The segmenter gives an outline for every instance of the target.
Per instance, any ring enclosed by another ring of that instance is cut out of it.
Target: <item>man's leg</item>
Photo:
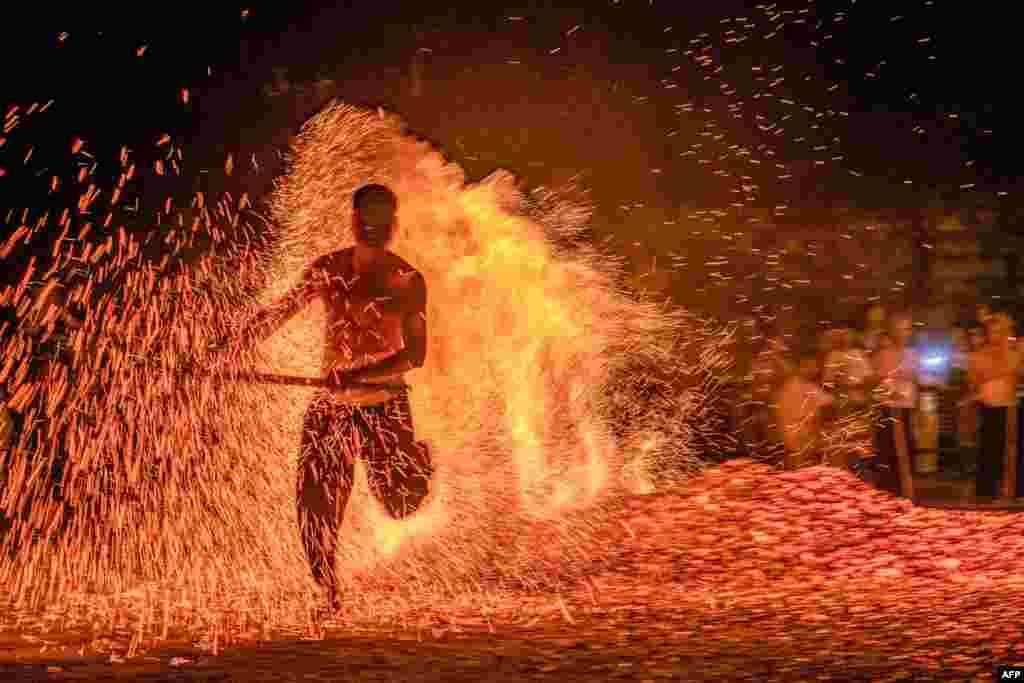
[[[354,465],[352,440],[355,434],[347,415],[336,413],[347,409],[334,407],[319,395],[312,401],[304,420],[301,450],[298,463],[297,505],[300,530],[303,546],[315,581],[327,590],[329,603],[332,608],[337,608],[338,588],[336,569],[336,556],[338,532],[352,487]]]
[[[1006,437],[1006,409],[982,405],[979,410],[979,431],[976,476],[976,496],[990,498],[997,496],[1003,473],[1003,462]]]
[[[880,489],[895,493],[899,493],[899,483],[895,449],[894,411],[888,407],[882,407],[881,411],[880,424],[876,427],[875,438],[875,446],[877,454],[873,464],[877,474],[877,484]]]
[[[411,413],[407,397],[401,396],[379,407],[361,411],[367,438],[367,448],[363,450],[366,458],[368,480],[370,489],[393,518],[401,519],[416,511],[428,494],[433,468],[427,444],[415,441]]]
[[[897,417],[903,427],[899,430],[903,437],[902,444],[897,444],[898,448],[896,449],[900,487],[900,495],[906,497],[913,497],[913,478],[917,468],[916,443],[912,417],[913,409],[907,408],[900,408],[897,412]]]
[[[1017,411],[1017,460],[1016,497],[1024,497],[1024,403],[1019,403],[1018,406],[1012,409]]]

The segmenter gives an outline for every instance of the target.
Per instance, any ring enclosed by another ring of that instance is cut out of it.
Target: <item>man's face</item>
[[[353,208],[352,219],[352,223],[355,233],[356,242],[360,242],[359,236],[360,230],[364,224],[361,216],[359,210]],[[382,248],[389,248],[394,242],[399,230],[398,216],[396,215],[391,218],[391,230],[389,238]]]

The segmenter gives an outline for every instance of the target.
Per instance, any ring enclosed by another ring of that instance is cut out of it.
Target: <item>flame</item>
[[[49,483],[40,465],[53,462],[52,439],[61,438],[71,455],[65,476],[66,496],[78,509],[68,518],[57,503],[36,506],[3,541],[9,550],[0,572],[23,598],[58,597],[84,583],[115,594],[146,581],[213,596],[251,586],[265,602],[313,590],[297,532],[294,482],[302,424],[311,389],[227,383],[216,373],[176,381],[174,368],[195,355],[203,340],[239,324],[296,284],[307,265],[321,255],[351,245],[350,204],[353,190],[369,181],[386,183],[399,195],[399,235],[392,249],[422,272],[428,284],[428,357],[424,367],[410,373],[411,403],[417,438],[430,441],[436,468],[434,487],[421,509],[408,519],[393,520],[370,495],[360,461],[341,531],[339,558],[349,594],[357,595],[389,577],[402,586],[449,593],[478,581],[481,572],[499,572],[522,581],[549,581],[546,556],[570,553],[587,531],[587,510],[618,490],[624,466],[650,491],[655,470],[700,468],[696,452],[708,391],[699,380],[722,366],[721,332],[708,323],[623,294],[617,264],[593,248],[556,249],[554,238],[574,235],[587,225],[588,207],[565,192],[525,192],[503,171],[474,184],[429,145],[406,134],[398,118],[335,103],[307,123],[295,143],[288,173],[271,199],[274,232],[270,247],[240,247],[232,260],[208,260],[174,277],[148,269],[126,275],[119,296],[121,318],[90,310],[83,340],[115,332],[152,361],[144,372],[131,356],[82,345],[73,381],[54,371],[47,381],[66,388],[65,408],[33,442],[44,458],[12,470],[4,489],[4,509],[15,518]],[[318,375],[322,366],[324,306],[314,303],[238,364],[285,374]],[[552,539],[540,553],[519,541],[536,533]],[[42,527],[51,543],[21,542]],[[679,381],[697,378],[697,384],[683,392]],[[35,401],[56,399],[44,390]]]

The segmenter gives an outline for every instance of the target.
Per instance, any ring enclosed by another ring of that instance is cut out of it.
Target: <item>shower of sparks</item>
[[[845,314],[871,297],[904,296],[911,263],[880,247],[885,241],[906,240],[905,215],[855,209],[798,230],[778,223],[801,209],[818,185],[839,188],[852,209],[860,198],[886,196],[898,207],[906,199],[922,206],[932,190],[963,198],[965,204],[998,202],[1010,194],[1004,180],[975,163],[973,144],[994,145],[1004,131],[981,127],[944,98],[933,107],[923,106],[923,81],[934,81],[958,37],[940,2],[905,3],[897,13],[863,3],[832,5],[796,0],[757,4],[741,15],[721,17],[686,27],[676,24],[680,9],[671,3],[611,3],[604,11],[640,28],[629,35],[648,49],[644,70],[655,75],[650,87],[639,69],[628,96],[616,95],[619,83],[593,83],[603,99],[594,114],[620,106],[633,109],[638,119],[655,115],[664,122],[664,145],[651,144],[649,173],[669,180],[658,183],[657,193],[684,193],[694,175],[716,178],[715,198],[691,197],[687,207],[647,205],[623,196],[624,222],[639,229],[658,224],[658,248],[687,253],[689,259],[664,265],[653,288],[672,292],[689,305],[739,314],[757,303],[779,304],[816,297],[822,291],[837,290]],[[533,54],[527,27],[541,26],[546,16],[541,11],[535,16],[509,18],[499,30],[522,42],[507,54],[523,65],[557,64],[571,72],[577,66],[574,34],[582,27],[566,19],[557,27],[562,42],[544,43],[542,54]],[[892,159],[892,169],[871,169],[862,141],[865,130],[878,125],[862,104],[882,90],[893,116],[907,117],[891,138],[921,152]],[[578,102],[568,97],[557,115],[571,118],[580,114]],[[610,42],[609,51],[628,48],[614,37],[582,29]],[[886,170],[903,175],[888,182]],[[921,78],[901,80],[910,71]],[[876,31],[867,41],[864,31]]]
[[[0,329],[0,381],[25,427],[0,424],[14,441],[0,491],[4,530],[0,582],[11,605],[2,618],[21,620],[45,604],[48,623],[59,617],[129,633],[127,657],[177,629],[203,634],[199,645],[214,652],[232,640],[286,633],[317,638],[307,614],[319,600],[299,545],[294,496],[299,430],[311,389],[234,383],[232,372],[252,370],[315,377],[320,371],[322,309],[315,305],[229,368],[211,370],[205,348],[287,290],[314,258],[349,244],[350,193],[366,182],[385,182],[399,193],[401,233],[394,249],[425,274],[430,291],[428,363],[410,376],[416,433],[433,443],[438,470],[433,493],[419,513],[400,523],[388,518],[368,493],[361,469],[340,537],[345,624],[407,622],[414,606],[443,621],[467,605],[510,621],[552,615],[574,625],[577,605],[557,592],[643,545],[686,580],[670,597],[723,614],[721,599],[779,613],[763,589],[769,579],[815,629],[827,607],[800,592],[827,579],[857,589],[865,604],[908,601],[905,591],[878,592],[878,580],[954,592],[961,587],[1020,588],[995,541],[997,531],[1009,550],[1019,547],[1020,527],[1004,516],[914,510],[825,467],[776,478],[763,465],[729,465],[682,489],[682,497],[626,501],[638,514],[624,514],[617,492],[648,493],[699,471],[704,458],[733,450],[736,438],[715,426],[739,331],[620,291],[620,263],[595,248],[573,244],[591,215],[572,187],[526,193],[504,172],[473,185],[432,147],[407,135],[395,117],[336,104],[309,122],[295,144],[291,167],[262,217],[247,196],[169,196],[156,217],[140,216],[129,189],[142,177],[190,175],[181,143],[168,133],[154,139],[151,153],[121,149],[117,180],[98,178],[93,139],[68,138],[73,171],[47,170],[48,189],[76,195],[61,213],[28,207],[7,213],[0,258],[33,249],[36,256],[0,297],[23,321],[37,301],[30,288],[59,281],[87,314],[66,363],[41,363],[35,339],[20,325]],[[705,275],[708,288],[735,291],[731,301],[770,316],[762,301],[857,283],[871,274],[891,227],[885,220],[805,231],[811,237],[768,246],[772,222],[796,203],[791,186],[837,172],[856,188],[866,174],[852,162],[841,83],[823,82],[788,63],[741,59],[743,47],[784,40],[822,50],[847,28],[847,11],[824,15],[813,5],[764,5],[696,36],[666,26],[663,93],[635,97],[638,108],[673,98],[680,126],[665,133],[675,159],[650,168],[657,177],[694,164],[728,184],[736,201],[719,207],[703,204],[664,221],[683,245],[657,261],[677,272]],[[19,137],[21,124],[49,109],[51,102],[9,107],[0,134],[4,181],[29,173],[35,147]],[[824,436],[821,458],[830,463],[868,453],[872,411],[841,417]],[[1007,196],[968,159],[951,184],[972,195]],[[963,129],[957,113],[948,112],[909,129],[923,143]],[[590,32],[578,24],[564,27],[565,45],[544,45],[545,59],[572,59],[570,38]],[[224,176],[261,165],[254,154],[225,157]],[[51,466],[65,457],[61,501],[52,497]],[[62,232],[48,250],[36,249],[39,235],[55,223]],[[682,78],[689,72],[718,93],[699,97]],[[893,523],[936,542],[888,538]],[[913,36],[930,63],[939,35]],[[754,459],[777,462],[778,450],[754,443]],[[511,72],[528,72],[529,52],[510,56]],[[193,105],[201,89],[178,88],[178,105]],[[864,78],[885,79],[887,60],[883,54]],[[623,205],[638,226],[646,214],[640,201]],[[509,16],[517,31],[536,25],[530,17]],[[271,226],[272,240],[258,240],[256,224]],[[914,189],[932,180],[916,176],[899,181]],[[34,312],[52,326],[57,311]],[[495,596],[517,588],[510,606]],[[201,243],[209,252],[184,260]]]
[[[177,615],[183,605],[215,611],[226,606],[261,610],[279,623],[305,619],[307,601],[317,599],[299,543],[294,496],[299,431],[310,390],[232,382],[232,372],[251,369],[318,377],[323,313],[316,304],[230,367],[210,365],[209,341],[238,331],[259,307],[281,295],[315,257],[350,244],[350,195],[365,182],[385,182],[399,194],[401,234],[393,248],[423,272],[429,285],[429,358],[414,375],[411,399],[417,431],[432,442],[438,469],[434,493],[416,516],[397,523],[376,506],[359,477],[342,532],[340,559],[349,616],[399,609],[402,595],[457,597],[509,584],[549,591],[571,576],[608,494],[700,469],[699,449],[714,441],[702,417],[714,399],[715,377],[731,361],[719,348],[724,335],[712,323],[624,295],[616,284],[618,264],[592,249],[555,247],[587,225],[588,207],[568,200],[569,191],[523,194],[509,174],[497,173],[474,186],[435,149],[405,134],[396,117],[336,104],[309,121],[295,143],[290,170],[271,199],[273,238],[257,247],[247,221],[268,220],[246,209],[247,199],[193,197],[191,225],[185,220],[165,234],[147,232],[178,252],[204,233],[219,247],[176,269],[165,251],[158,263],[142,258],[137,235],[102,219],[101,201],[139,174],[128,150],[121,149],[122,182],[113,192],[86,176],[76,211],[60,217],[66,234],[77,230],[80,239],[55,243],[51,262],[31,260],[20,282],[3,292],[3,300],[27,320],[34,283],[62,284],[86,311],[83,329],[74,333],[69,362],[42,363],[23,325],[5,331],[2,371],[12,407],[25,417],[3,485],[2,510],[12,526],[3,538],[2,579],[15,603],[58,605],[119,595],[149,595]],[[61,499],[53,497],[51,468],[64,458]],[[6,252],[31,235],[31,228],[12,234]],[[88,154],[88,141],[75,140],[73,154]],[[42,318],[52,328],[58,310],[52,305]],[[167,199],[166,216],[182,201]],[[156,147],[175,147],[168,135]]]

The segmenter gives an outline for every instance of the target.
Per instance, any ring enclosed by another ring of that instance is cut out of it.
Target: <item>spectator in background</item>
[[[797,369],[783,384],[776,401],[776,413],[782,435],[785,450],[784,465],[786,469],[794,469],[802,466],[821,463],[823,456],[821,446],[822,409],[832,404],[832,398],[821,388],[821,373],[818,353],[814,347],[803,346],[797,353]]]
[[[953,371],[959,369],[966,373],[969,350],[969,345],[967,332],[963,327],[953,327],[950,334],[950,370]]]
[[[964,402],[970,392],[970,386],[968,380],[968,366],[971,350],[970,339],[966,329],[958,327],[952,331],[952,348],[950,356],[949,391],[944,393],[954,405],[950,407],[955,416],[955,440],[957,452],[957,464],[961,475],[974,474],[974,450],[976,446],[976,408],[972,402]]]
[[[976,316],[978,321],[984,329],[987,325],[987,322],[992,313],[991,307],[987,304],[981,303],[976,306]]]
[[[762,322],[760,329],[760,349],[752,358],[750,375],[751,391],[749,404],[742,410],[743,437],[750,450],[768,452],[778,448],[782,437],[778,434],[777,421],[774,417],[774,406],[778,392],[790,371],[790,367],[786,356],[787,346],[782,335],[776,326],[770,322]]]
[[[817,351],[819,359],[819,365],[823,368],[825,360],[834,347],[835,332],[835,328],[820,331],[817,336]]]
[[[763,323],[762,330],[763,344],[760,351],[755,355],[752,365],[753,381],[757,395],[770,401],[770,397],[780,388],[786,377],[792,370],[788,357],[789,350],[788,345],[781,331],[773,323]]]
[[[845,383],[845,387],[841,384],[837,387],[838,391],[837,399],[841,404],[837,416],[841,419],[857,415],[866,420],[871,420],[874,416],[871,391],[874,381],[874,369],[870,354],[863,348],[860,335],[850,327],[843,333],[847,350],[844,362],[840,364],[840,371]],[[859,477],[869,479],[868,473],[875,469],[875,456],[865,442],[845,451],[846,465]]]
[[[968,337],[969,352],[974,352],[981,351],[986,344],[985,333],[984,329],[979,326],[974,326],[969,330]]]
[[[880,470],[880,486],[898,495],[907,495],[902,489],[900,474],[900,452],[904,448],[907,458],[906,466],[913,472],[913,443],[912,414],[917,398],[917,380],[920,370],[919,356],[910,345],[912,334],[912,320],[907,312],[899,312],[889,317],[888,333],[875,356],[875,373],[880,383],[883,420],[880,428],[876,433],[877,464]],[[904,438],[902,443],[897,442],[896,420],[902,423]]]
[[[892,348],[893,344],[892,338],[887,334],[878,338],[877,344],[875,350],[872,352],[874,357],[877,358],[879,353]]]
[[[1007,447],[1017,451],[1017,442],[1010,443],[1007,430],[1010,411],[1017,408],[1017,379],[1021,364],[1020,353],[1011,346],[1013,322],[1004,312],[988,315],[985,322],[988,342],[982,349],[971,354],[969,365],[969,382],[974,391],[967,399],[977,401],[979,420],[979,447],[976,472],[976,495],[980,498],[992,498],[1000,495],[1000,483],[1005,485],[1004,491],[1012,496],[1016,494],[1017,481],[1006,482],[1005,461],[1008,455],[1017,461],[1017,453],[1007,453]]]
[[[853,332],[849,324],[843,323],[832,332],[832,348],[825,358],[823,378],[825,389],[835,395],[839,412],[844,413],[865,406],[869,398],[866,388],[866,384],[873,371],[867,355],[861,350],[855,347],[853,341]]]
[[[862,341],[863,348],[869,353],[875,353],[880,347],[880,343],[885,335],[885,311],[881,306],[875,305],[868,310],[865,330],[863,334]]]

